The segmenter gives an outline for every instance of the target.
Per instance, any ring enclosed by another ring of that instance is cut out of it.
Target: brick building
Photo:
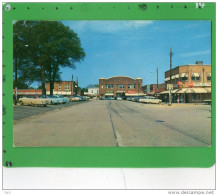
[[[172,97],[172,102],[177,102],[178,98],[179,99],[183,102],[196,102],[194,103],[203,102],[206,100],[211,99],[211,65],[203,65],[203,62],[197,60],[196,64],[192,65],[185,65],[176,67],[171,70],[171,84],[173,84]],[[165,72],[165,86],[167,90],[167,84],[170,84],[170,70],[169,70]],[[163,101],[167,101],[165,100],[168,99],[169,95],[169,91],[165,91],[160,94],[163,94]]]
[[[81,93],[81,91],[79,90],[75,81],[61,81],[59,82],[54,82],[54,86],[53,93],[55,95],[65,95],[67,96],[76,94],[80,95]],[[50,83],[46,83],[46,94],[49,95],[50,93]]]
[[[114,97],[121,96],[137,96],[142,94],[142,79],[140,78],[134,79],[130,77],[124,76],[115,76],[107,79],[103,78],[100,78],[99,81],[99,93],[100,97],[106,97],[110,96]]]

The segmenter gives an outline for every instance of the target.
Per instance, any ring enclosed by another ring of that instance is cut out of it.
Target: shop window
[[[107,84],[106,87],[106,89],[113,89],[113,84]]]
[[[201,98],[200,94],[192,94],[192,101],[202,100],[201,99]]]
[[[58,90],[61,90],[61,84],[58,85]]]
[[[124,89],[125,87],[125,85],[123,84],[118,84],[116,85],[117,89]]]
[[[128,89],[135,89],[136,87],[136,85],[130,84],[128,85]]]
[[[183,81],[183,82],[188,80],[188,77],[181,77],[181,81]]]
[[[192,76],[191,79],[193,81],[200,81],[200,77],[196,77]]]
[[[101,89],[103,89],[103,85],[101,85]]]

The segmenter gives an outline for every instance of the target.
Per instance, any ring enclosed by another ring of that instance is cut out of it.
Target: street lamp
[[[171,72],[172,66],[172,48],[170,48],[170,82],[169,95],[169,105],[168,103],[169,107],[172,103],[172,96],[171,92],[172,84]]]

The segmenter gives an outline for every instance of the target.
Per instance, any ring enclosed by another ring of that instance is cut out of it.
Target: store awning
[[[207,73],[207,77],[211,77],[211,73]]]
[[[180,77],[188,77],[188,73],[182,73],[181,72]]]
[[[195,88],[193,89],[195,93],[208,93],[208,91],[204,88]]]
[[[173,79],[179,78],[179,74],[175,74],[177,75],[173,75],[172,78]]]
[[[206,93],[211,93],[211,88],[203,88],[208,92]]]
[[[180,89],[175,89],[170,91],[172,92],[170,93],[178,93],[176,92]]]
[[[114,96],[114,94],[112,93],[106,93],[105,96]]]
[[[191,76],[194,77],[200,77],[200,73],[192,73]]]
[[[169,91],[163,91],[158,94],[169,94]]]
[[[181,89],[180,89],[175,93],[180,94],[186,93],[184,92],[188,89],[187,88],[183,88]]]

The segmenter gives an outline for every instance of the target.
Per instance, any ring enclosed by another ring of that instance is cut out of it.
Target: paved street
[[[211,145],[211,120],[208,105],[180,104],[175,104],[171,106],[163,105],[158,105],[144,104],[126,101],[108,101],[93,100],[83,104],[78,104],[60,109],[52,110],[54,111],[14,121],[14,145],[19,147],[75,147],[79,146],[90,147],[152,147],[207,147]]]
[[[69,102],[65,104],[49,105],[48,105],[45,107],[40,106],[40,107],[29,106],[27,105],[22,106],[18,105],[14,105],[13,112],[13,120],[19,120],[25,118],[29,118],[27,117],[34,116],[40,114],[58,109],[62,109],[62,108],[79,104],[84,103],[86,103],[86,101],[81,101],[77,102]]]

